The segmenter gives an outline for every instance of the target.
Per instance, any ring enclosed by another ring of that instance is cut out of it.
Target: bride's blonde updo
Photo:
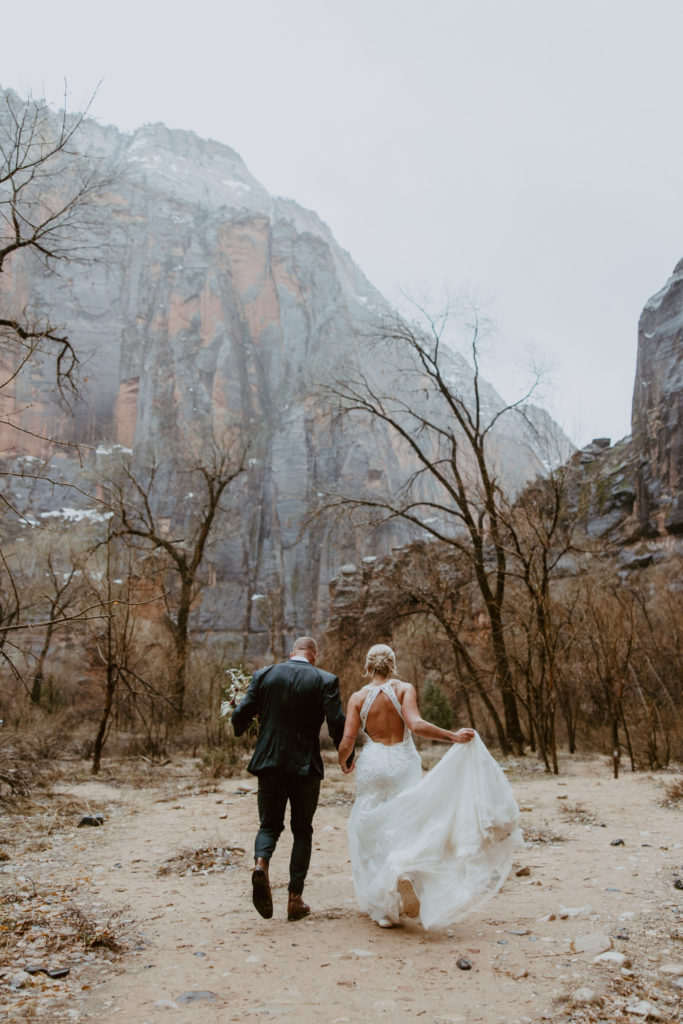
[[[395,655],[391,647],[385,644],[376,644],[370,648],[366,656],[365,671],[366,676],[371,676],[375,675],[382,678],[388,679],[396,673],[396,664]]]

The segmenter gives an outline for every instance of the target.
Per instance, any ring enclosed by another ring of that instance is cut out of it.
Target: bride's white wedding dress
[[[510,871],[515,851],[524,844],[519,826],[519,809],[506,777],[477,734],[466,744],[454,743],[437,765],[423,777],[420,757],[405,724],[403,741],[390,745],[373,742],[367,734],[356,764],[357,794],[348,825],[353,878],[359,906],[376,921],[387,919],[397,923],[402,909],[397,884],[402,875],[409,875],[420,902],[419,919],[425,928],[445,926],[454,922],[496,893]],[[359,716],[364,731],[370,708],[380,692],[385,692],[403,719],[401,705],[390,682],[370,687]]]

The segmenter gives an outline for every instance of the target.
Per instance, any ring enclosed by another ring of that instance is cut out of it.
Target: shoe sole
[[[403,877],[398,880],[397,888],[402,901],[403,909],[403,913],[410,918],[415,918],[419,916],[420,910],[420,902],[414,888],[412,880],[407,877]]]
[[[272,895],[268,879],[266,873],[261,869],[255,869],[252,874],[252,898],[253,904],[258,913],[264,918],[268,919],[272,917],[273,913]]]

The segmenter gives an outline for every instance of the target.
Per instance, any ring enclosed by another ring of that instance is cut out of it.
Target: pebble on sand
[[[587,987],[583,987],[575,991],[571,997],[571,1003],[575,1006],[600,1004],[602,1001],[602,997],[593,990]]]
[[[659,973],[667,977],[683,977],[683,963],[678,962],[676,963],[669,963],[663,964],[658,968]]]
[[[571,949],[576,953],[583,953],[594,956],[607,951],[612,947],[611,939],[603,933],[590,933],[575,937],[571,942]]]
[[[602,953],[594,957],[593,964],[601,964],[610,967],[620,968],[624,967],[629,968],[632,962],[623,954],[619,952],[610,950]]]
[[[96,827],[103,825],[105,820],[103,815],[100,813],[92,815],[86,815],[82,817],[77,826],[79,828],[87,826]]]
[[[663,1013],[654,1004],[647,1000],[635,1000],[625,1006],[626,1011],[637,1016],[640,1016],[647,1020],[655,1020],[662,1019]]]
[[[199,1001],[212,1001],[218,998],[217,994],[211,991],[205,990],[193,990],[182,994],[176,998],[176,1003],[187,1003]]]

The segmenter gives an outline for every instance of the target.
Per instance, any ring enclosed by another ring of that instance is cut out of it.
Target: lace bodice
[[[368,684],[368,692],[360,711],[360,716],[361,726],[366,736],[368,736],[366,728],[367,717],[374,702],[380,692],[385,693],[394,706],[404,724],[404,741],[409,732],[403,717],[402,708],[391,682],[388,681],[380,685]]]

